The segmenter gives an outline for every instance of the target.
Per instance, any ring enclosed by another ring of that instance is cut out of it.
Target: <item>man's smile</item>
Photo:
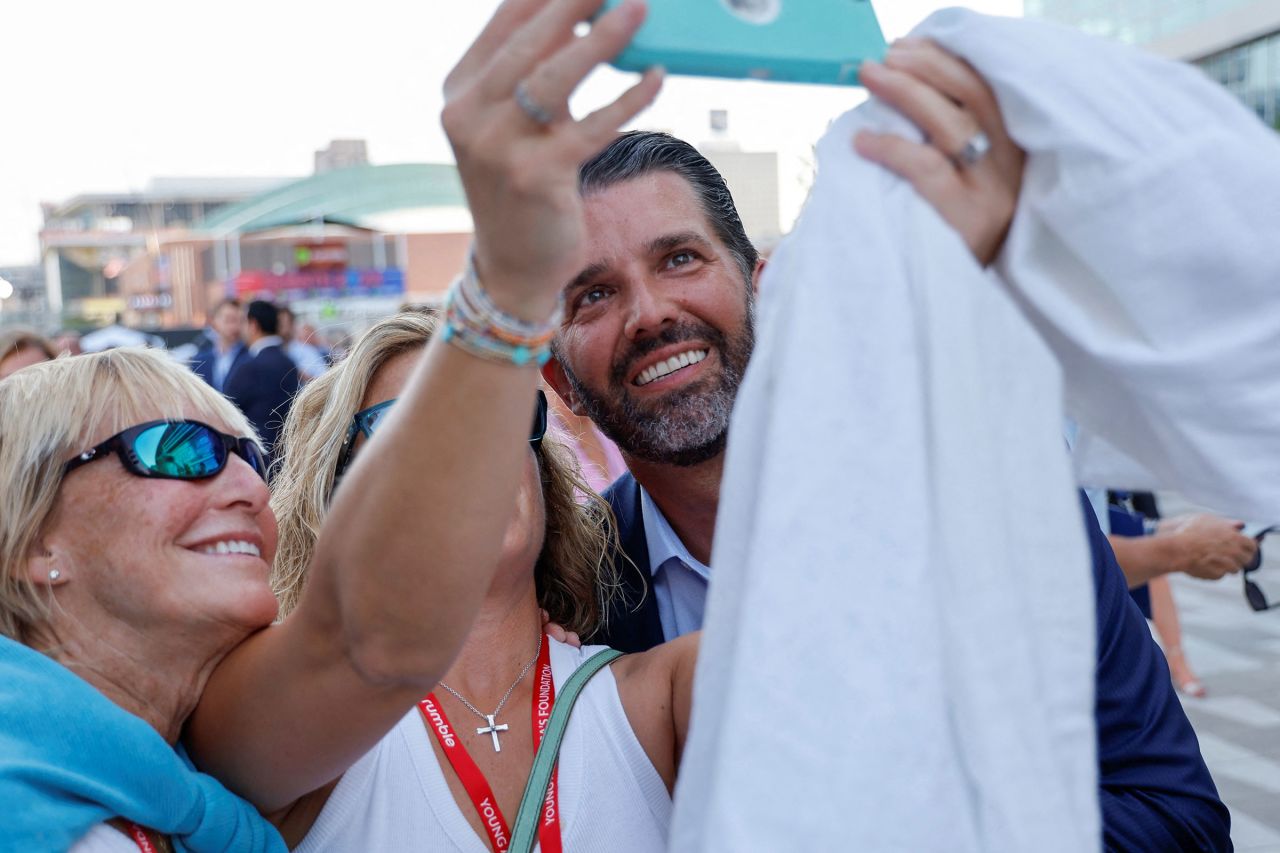
[[[704,346],[699,346],[661,358],[657,361],[641,369],[633,380],[633,384],[637,387],[643,387],[657,380],[698,364],[705,360],[710,353],[709,349]]]

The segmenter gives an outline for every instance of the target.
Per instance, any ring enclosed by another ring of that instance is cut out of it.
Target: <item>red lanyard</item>
[[[429,695],[418,704],[428,730],[433,733],[472,801],[488,834],[495,853],[505,853],[510,843],[510,830],[489,784],[462,743],[433,694]],[[535,754],[554,705],[554,686],[549,656],[549,640],[544,640],[537,664],[537,680],[532,703],[533,742]],[[561,853],[562,845],[558,821],[557,773],[553,772],[539,826],[539,836],[542,853]]]
[[[126,821],[125,826],[131,839],[137,844],[142,853],[157,853],[157,849],[151,841],[145,829],[133,822]]]
[[[552,671],[549,659],[549,637],[543,643],[537,670],[538,676],[532,707],[532,721],[533,743],[535,756],[540,745],[555,702],[555,692]],[[552,771],[539,827],[540,853],[561,853],[562,847],[557,798],[558,794],[558,762]]]

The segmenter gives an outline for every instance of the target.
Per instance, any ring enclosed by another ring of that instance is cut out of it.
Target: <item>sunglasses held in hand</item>
[[[1262,558],[1261,543],[1268,534],[1276,531],[1280,526],[1271,526],[1261,531],[1254,537],[1259,546],[1258,550],[1253,560],[1243,568],[1242,574],[1245,596],[1251,608],[1258,613],[1279,606],[1280,603],[1269,603],[1267,598],[1260,586],[1249,577],[1250,573],[1257,571],[1261,566]]]

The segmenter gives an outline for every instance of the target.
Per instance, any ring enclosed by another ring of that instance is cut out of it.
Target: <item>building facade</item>
[[[360,324],[367,319],[391,313],[404,302],[437,302],[464,265],[471,240],[472,224],[456,168],[448,164],[360,165],[324,169],[309,177],[285,183],[207,215],[199,225],[153,238],[116,278],[127,323],[151,329],[204,325],[219,301],[231,297],[245,301],[258,298],[289,303],[301,317],[328,325]]]
[[[48,310],[52,316],[68,323],[105,324],[130,309],[122,287],[122,274],[152,248],[176,234],[183,234],[226,206],[247,199],[282,181],[274,178],[157,178],[143,191],[119,193],[83,194],[64,203],[44,205],[44,224],[39,234]],[[160,269],[156,287],[167,291],[169,269]]]
[[[730,132],[730,116],[727,110],[714,109],[709,112],[710,137],[696,146],[701,154],[708,159],[721,175],[733,196],[738,212],[748,236],[756,247],[767,254],[780,240],[782,235],[781,216],[779,155],[775,152],[745,151]]]
[[[1168,58],[1192,62],[1227,88],[1269,125],[1280,128],[1280,0],[1026,0],[1026,14],[1074,26],[1090,33],[1137,45]]]

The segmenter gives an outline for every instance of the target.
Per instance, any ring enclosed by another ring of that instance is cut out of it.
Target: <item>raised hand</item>
[[[622,126],[652,102],[661,87],[662,73],[654,69],[610,104],[579,120],[571,116],[567,100],[590,71],[622,50],[642,23],[647,10],[642,0],[629,0],[600,19],[585,36],[575,36],[574,27],[599,9],[603,0],[506,0],[446,80],[442,123],[452,146],[474,220],[476,272],[487,291],[503,310],[536,322],[551,314],[562,286],[584,263],[584,215],[577,182],[578,166],[609,143]]]
[[[922,144],[893,135],[862,131],[853,142],[858,153],[903,177],[961,235],[981,264],[990,264],[999,253],[1012,220],[1021,186],[1025,155],[1008,134],[995,95],[972,67],[929,40],[906,38],[893,43],[883,63],[867,62],[860,69],[860,80],[873,95],[897,109],[923,131],[927,140]]]

